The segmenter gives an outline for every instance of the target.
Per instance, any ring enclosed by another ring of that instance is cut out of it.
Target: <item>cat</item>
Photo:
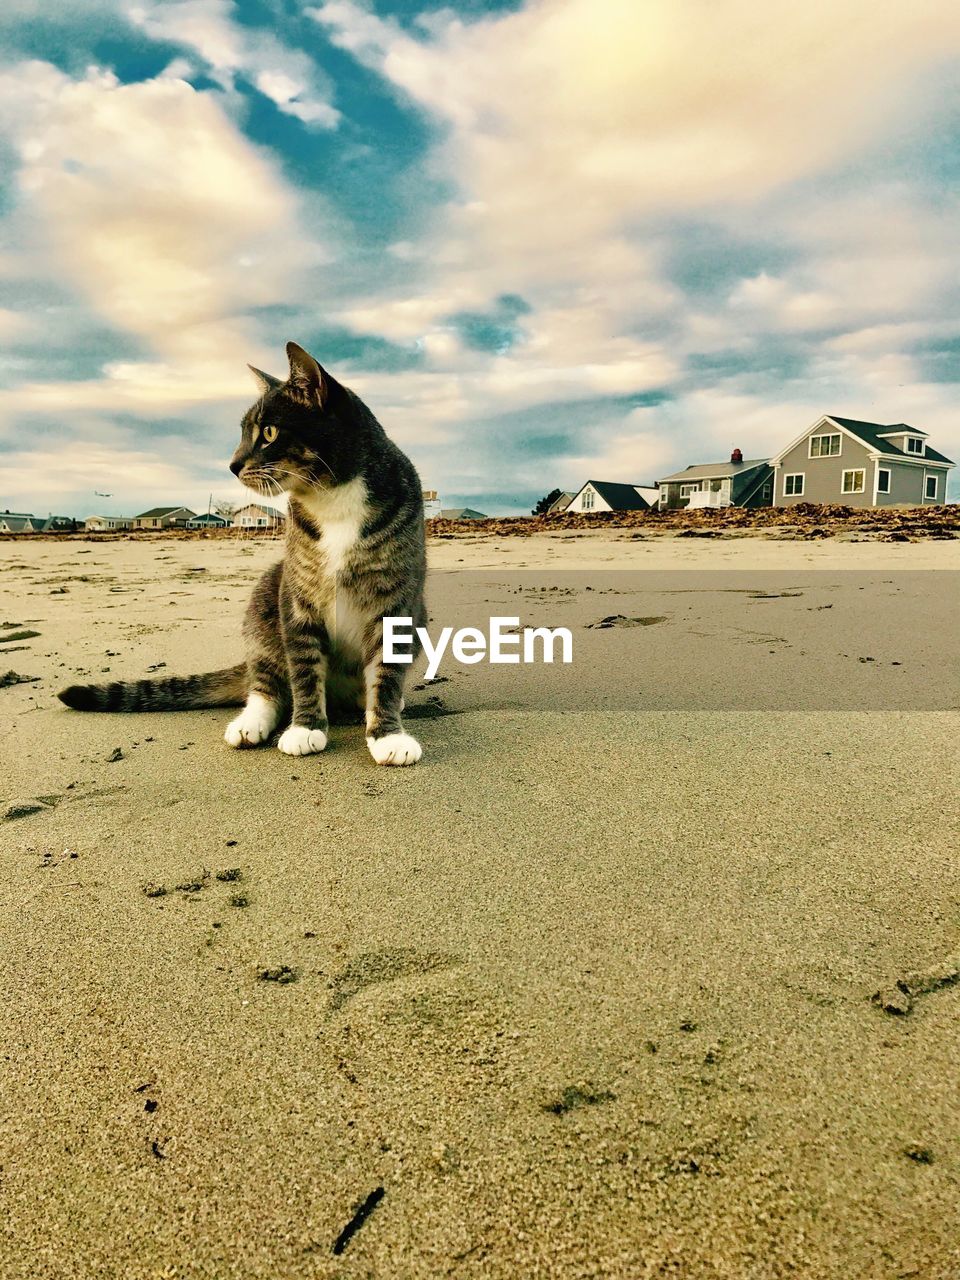
[[[323,751],[328,741],[328,712],[365,712],[367,746],[376,764],[410,766],[421,758],[421,745],[402,727],[403,686],[408,664],[383,661],[382,620],[385,616],[411,617],[413,628],[427,626],[424,590],[426,567],[422,488],[415,468],[356,394],[339,383],[298,344],[287,343],[289,374],[285,382],[250,366],[262,394],[242,418],[241,439],[229,468],[248,487],[266,495],[284,492],[288,497],[285,558],[267,570],[256,585],[243,622],[246,661],[228,669],[203,675],[71,686],[57,695],[67,706],[81,710],[135,712],[245,705],[224,732],[227,744],[239,748],[264,744],[288,716],[276,745],[287,755],[301,756]]]

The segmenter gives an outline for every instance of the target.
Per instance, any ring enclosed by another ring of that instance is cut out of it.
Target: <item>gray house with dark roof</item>
[[[927,433],[902,423],[884,425],[825,414],[770,461],[775,473],[774,505],[787,506],[800,502],[843,504],[858,508],[901,505],[919,506],[945,503],[947,476],[954,463],[927,443]]]
[[[706,464],[696,464],[660,479],[659,484],[661,509],[738,506],[743,507],[770,506],[773,500],[773,470],[768,459],[743,460],[740,449],[734,449],[728,461]]]
[[[565,508],[565,513],[582,513],[630,510],[644,510],[656,505],[658,495],[656,486],[645,486],[614,482],[607,482],[588,480],[574,496]]]

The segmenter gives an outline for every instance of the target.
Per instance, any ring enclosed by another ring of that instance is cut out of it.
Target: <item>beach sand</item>
[[[950,1278],[960,1274],[960,702],[955,633],[931,635],[890,594],[923,580],[935,626],[956,587],[958,543],[635,540],[615,533],[497,539],[481,535],[432,543],[433,612],[445,611],[444,574],[507,601],[503,582],[545,586],[571,572],[570,616],[587,644],[587,620],[634,613],[612,596],[584,603],[583,584],[628,570],[687,575],[658,625],[588,629],[600,691],[624,687],[624,702],[556,708],[564,670],[531,677],[498,706],[498,674],[444,665],[446,683],[410,693],[422,764],[406,771],[374,767],[357,727],[338,730],[320,758],[289,759],[275,750],[232,752],[221,740],[229,711],[97,717],[67,711],[54,700],[61,686],[81,678],[203,670],[237,661],[239,615],[255,574],[280,551],[273,541],[8,542],[0,548],[5,634],[0,669],[40,678],[0,689],[0,1274],[5,1280],[427,1277]],[[697,685],[699,655],[731,673],[729,703]],[[749,595],[749,576],[723,596],[721,575],[761,572],[785,589]],[[643,692],[643,655],[664,666],[664,645],[680,671]],[[875,592],[877,626],[867,648],[862,601]],[[794,679],[794,709],[777,708],[782,680]]]

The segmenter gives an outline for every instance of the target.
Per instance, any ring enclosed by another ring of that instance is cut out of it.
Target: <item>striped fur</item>
[[[246,663],[241,663],[231,668],[206,674],[183,677],[167,677],[126,682],[112,682],[94,685],[73,685],[58,693],[59,700],[75,710],[107,712],[148,712],[242,705],[247,693],[248,679]]]
[[[287,349],[291,369],[286,383],[254,370],[263,395],[243,418],[241,439],[230,468],[247,486],[267,495],[286,491],[289,498],[286,553],[256,584],[243,624],[246,664],[213,675],[102,686],[72,686],[59,697],[77,709],[122,711],[176,709],[248,703],[227,729],[225,739],[233,746],[258,746],[285,722],[278,746],[290,755],[310,754],[326,747],[330,712],[343,719],[365,713],[368,746],[378,764],[411,764],[420,758],[420,745],[403,730],[400,717],[407,664],[386,664],[382,652],[382,619],[386,616],[411,616],[415,628],[426,624],[424,523],[420,481],[413,466],[358,397],[330,377],[306,352],[291,342]]]

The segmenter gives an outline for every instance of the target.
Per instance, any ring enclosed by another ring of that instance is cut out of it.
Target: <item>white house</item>
[[[110,516],[100,516],[88,517],[83,524],[86,531],[102,532],[127,530],[133,528],[134,517]]]
[[[657,486],[649,486],[588,480],[574,496],[565,509],[567,513],[583,513],[649,509],[656,506],[659,496]]]
[[[438,517],[441,511],[441,501],[437,490],[428,489],[424,489],[422,493],[424,512],[424,519],[432,519]]]

